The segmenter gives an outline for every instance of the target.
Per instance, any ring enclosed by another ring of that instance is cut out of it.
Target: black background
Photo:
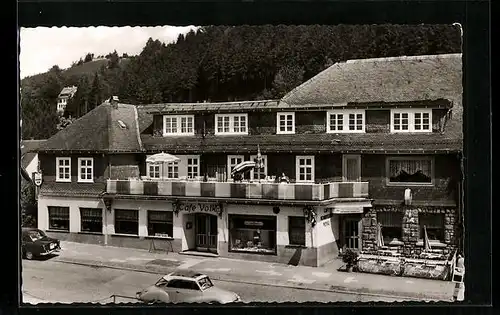
[[[292,312],[297,314],[368,313],[398,314],[402,312],[420,314],[427,312],[461,314],[475,314],[492,313],[492,252],[491,169],[492,155],[490,101],[490,1],[308,1],[279,2],[275,1],[164,2],[124,1],[119,3],[114,1],[36,1],[20,1],[17,8],[15,0],[2,1],[2,23],[6,23],[2,30],[2,42],[4,83],[2,87],[4,99],[3,104],[4,117],[2,125],[4,129],[2,163],[0,170],[3,198],[2,217],[4,224],[3,259],[0,314],[87,314],[91,312],[95,314],[197,314],[206,312],[220,314],[246,313],[263,314]],[[396,304],[372,303],[358,304],[346,303],[327,305],[311,303],[299,304],[275,304],[247,305],[243,308],[227,307],[177,306],[168,308],[140,307],[103,307],[88,305],[77,308],[65,305],[29,306],[18,307],[21,279],[20,270],[19,247],[15,240],[16,233],[20,236],[18,207],[19,177],[19,112],[16,105],[19,92],[18,82],[12,79],[18,76],[18,48],[17,27],[54,26],[127,26],[237,24],[361,24],[384,23],[411,24],[422,23],[449,23],[460,22],[464,30],[464,121],[465,139],[464,143],[465,167],[465,219],[466,301],[450,306],[446,303],[414,303]],[[403,307],[406,305],[420,305],[417,307]]]

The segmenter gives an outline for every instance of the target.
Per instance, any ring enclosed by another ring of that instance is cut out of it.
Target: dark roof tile
[[[137,115],[135,106],[126,104],[117,104],[116,108],[109,103],[105,102],[77,120],[47,140],[44,144],[40,146],[40,151],[86,151],[109,152],[136,152],[142,149],[138,130]]]
[[[291,91],[282,98],[281,102],[296,106],[336,105],[356,105],[370,103],[386,104],[391,103],[402,103],[424,101],[448,100],[452,102],[452,117],[447,124],[444,132],[462,139],[463,111],[462,101],[463,95],[462,68],[462,54],[443,54],[439,55],[405,56],[397,57],[351,60],[333,65]]]
[[[51,196],[80,196],[97,197],[105,191],[106,183],[66,183],[46,182],[41,185],[40,190],[40,195]]]
[[[253,101],[222,102],[188,103],[168,103],[144,105],[143,107],[145,111],[151,114],[174,113],[180,112],[184,113],[195,112],[233,112],[257,110],[276,108],[278,108],[279,102],[276,100],[258,100]]]
[[[364,103],[381,102],[409,102],[413,101],[447,99],[461,102],[462,86],[462,54],[443,54],[439,55],[405,56],[397,57],[350,60],[337,63],[323,71],[294,89],[282,98],[282,102],[299,105],[324,104]]]
[[[21,151],[21,155],[23,155],[26,153],[32,152],[37,150],[46,140],[44,139],[42,140],[22,140],[20,146]]]
[[[163,151],[171,153],[228,152],[256,152],[258,144],[262,152],[297,152],[318,151],[322,152],[341,151],[422,151],[462,151],[461,139],[452,138],[445,134],[433,133],[432,135],[426,134],[398,134],[376,133],[366,133],[362,134],[306,134],[284,135],[254,135],[232,136],[208,136],[204,138],[199,136],[191,137],[182,137],[172,138],[154,137],[150,135],[141,135],[146,152],[156,152]]]

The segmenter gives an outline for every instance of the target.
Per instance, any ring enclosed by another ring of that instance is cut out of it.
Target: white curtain
[[[427,159],[423,159],[421,160],[390,160],[390,176],[393,177],[397,176],[403,171],[411,175],[416,173],[419,171],[426,176],[431,177],[431,161]]]

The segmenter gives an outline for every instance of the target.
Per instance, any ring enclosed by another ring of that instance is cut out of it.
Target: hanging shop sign
[[[40,186],[42,183],[42,173],[38,172],[36,173],[34,173],[34,182],[36,186]]]

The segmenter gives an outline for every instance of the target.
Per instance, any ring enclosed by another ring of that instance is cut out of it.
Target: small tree
[[[342,257],[343,262],[346,264],[346,268],[349,273],[356,264],[357,264],[358,258],[358,253],[350,249],[347,249],[344,253]]]
[[[92,53],[87,53],[84,59],[84,63],[91,62],[93,60],[94,54]]]
[[[59,117],[59,121],[57,125],[57,130],[61,130],[65,128],[77,119],[74,118],[70,115],[67,116],[69,117],[61,116]]]
[[[119,65],[119,56],[115,49],[115,51],[114,52],[110,54],[108,60],[109,58],[108,67],[110,69],[117,68]]]
[[[35,187],[33,183],[23,179],[21,183],[21,194],[20,199],[22,218],[22,227],[36,227],[37,223],[37,202],[35,196]]]

